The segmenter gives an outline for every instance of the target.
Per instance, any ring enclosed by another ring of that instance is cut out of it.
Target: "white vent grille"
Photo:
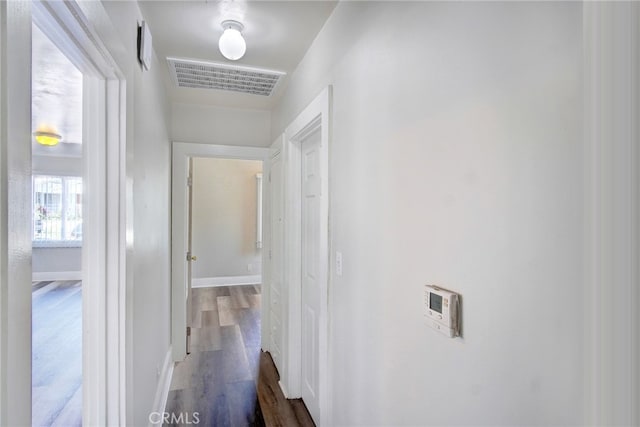
[[[270,96],[279,81],[286,73],[278,71],[210,62],[173,58],[167,58],[174,83],[179,87],[226,90],[265,96]]]

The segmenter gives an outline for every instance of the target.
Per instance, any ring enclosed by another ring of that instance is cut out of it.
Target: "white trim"
[[[214,287],[225,286],[243,285],[262,284],[262,275],[252,275],[250,276],[229,276],[219,277],[197,278],[192,278],[191,284],[193,288]]]
[[[272,337],[273,331],[271,327],[272,321],[272,310],[275,310],[282,326],[283,310],[282,303],[278,308],[273,308],[272,292],[273,280],[272,276],[273,269],[272,250],[273,240],[272,217],[272,185],[271,178],[273,161],[277,156],[281,154],[284,142],[284,134],[282,134],[275,139],[269,148],[268,172],[264,170],[263,174],[268,178],[263,181],[263,224],[267,225],[263,227],[263,247],[268,249],[262,251],[263,255],[262,274],[263,279],[261,292],[262,292],[263,309],[261,319],[261,328],[262,346],[263,350],[272,352],[273,348]],[[284,271],[281,267],[280,275],[283,277]],[[279,287],[282,293],[282,285],[280,282]],[[284,194],[281,190],[280,194],[283,198]],[[283,355],[279,353],[280,359]],[[278,161],[282,161],[281,157]]]
[[[640,231],[637,223],[640,212],[640,162],[638,114],[640,107],[640,4],[633,2],[585,2],[583,6],[584,98],[585,172],[584,182],[585,232],[584,256],[585,296],[584,300],[585,348],[585,425],[640,425],[640,316],[638,308],[640,301],[638,255],[640,251]]]
[[[314,420],[318,426],[328,425],[332,418],[329,398],[330,382],[329,344],[330,314],[328,301],[330,292],[329,283],[329,148],[331,136],[330,124],[331,100],[332,89],[330,85],[322,91],[297,117],[285,130],[284,154],[285,206],[284,218],[285,226],[285,268],[283,292],[287,294],[286,318],[283,319],[285,332],[284,369],[281,380],[292,397],[299,397],[301,393],[301,362],[302,358],[301,349],[301,247],[301,142],[314,131],[321,128],[320,155],[320,211],[321,225],[320,238],[319,283],[325,287],[321,294],[319,321],[319,390],[320,419]]]
[[[62,271],[60,272],[36,272],[32,273],[32,281],[67,281],[82,280],[82,271]]]
[[[172,241],[171,258],[172,273],[171,278],[171,341],[174,361],[182,361],[186,355],[186,330],[187,326],[186,300],[188,291],[186,287],[188,282],[187,276],[186,259],[188,236],[188,195],[187,188],[189,159],[194,157],[239,159],[263,161],[263,173],[268,171],[269,148],[237,146],[177,142],[172,143],[172,187],[171,236]],[[266,262],[263,250],[263,266]],[[262,209],[268,209],[264,205]]]
[[[280,380],[281,381],[278,381],[279,388],[280,388],[285,398],[290,399],[292,399],[291,398],[288,392],[284,383]]]
[[[172,350],[170,347],[165,357],[162,369],[158,381],[153,405],[150,413],[164,414],[166,408],[166,404],[171,384],[172,376],[175,365],[172,359]],[[149,427],[156,425],[150,421],[149,423]]]
[[[83,424],[93,424],[87,420],[105,420],[106,390],[104,386],[107,380],[106,367],[106,337],[99,331],[106,331],[107,323],[105,297],[107,284],[106,279],[107,268],[106,261],[106,163],[106,143],[104,121],[106,115],[104,82],[97,78],[85,78],[83,93],[84,102],[83,115],[83,137],[85,141],[92,141],[83,147],[84,154],[83,163],[84,174],[83,178],[84,194],[82,265],[84,287],[82,300],[83,322]]]
[[[0,4],[0,80],[0,188],[0,425],[31,425],[31,261],[31,198],[27,196],[31,194],[31,117],[30,113],[31,61],[31,14],[32,2],[28,0],[1,1]]]
[[[256,249],[262,249],[263,245],[263,237],[262,239],[263,232],[262,228],[263,222],[262,216],[263,208],[262,210],[263,196],[263,173],[257,173],[256,176]]]

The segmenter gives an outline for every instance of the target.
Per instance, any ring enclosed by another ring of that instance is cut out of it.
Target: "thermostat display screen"
[[[442,296],[432,293],[430,293],[429,305],[431,310],[433,310],[439,313],[442,313]]]

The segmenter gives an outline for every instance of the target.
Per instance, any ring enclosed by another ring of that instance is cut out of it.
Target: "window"
[[[33,240],[34,246],[78,246],[82,241],[82,178],[77,177],[33,175]]]

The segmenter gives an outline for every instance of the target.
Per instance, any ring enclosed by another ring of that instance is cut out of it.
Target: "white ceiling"
[[[40,30],[37,26],[33,24],[32,53],[32,131],[47,131],[60,134],[64,143],[82,144],[82,100],[83,78],[81,73],[67,58]],[[53,151],[53,147],[46,149]]]
[[[159,58],[171,102],[214,105],[242,108],[269,109],[274,106],[287,82],[288,75],[295,69],[336,5],[337,1],[207,1],[203,0],[161,1],[146,0],[139,3],[152,34],[154,49]],[[165,57],[185,58],[265,68],[287,72],[284,79],[270,97],[207,89],[176,88],[170,78]],[[217,44],[222,31],[221,22],[227,19],[238,20],[244,24],[243,35],[247,44],[247,51],[244,57],[237,61],[228,61],[219,52]]]

